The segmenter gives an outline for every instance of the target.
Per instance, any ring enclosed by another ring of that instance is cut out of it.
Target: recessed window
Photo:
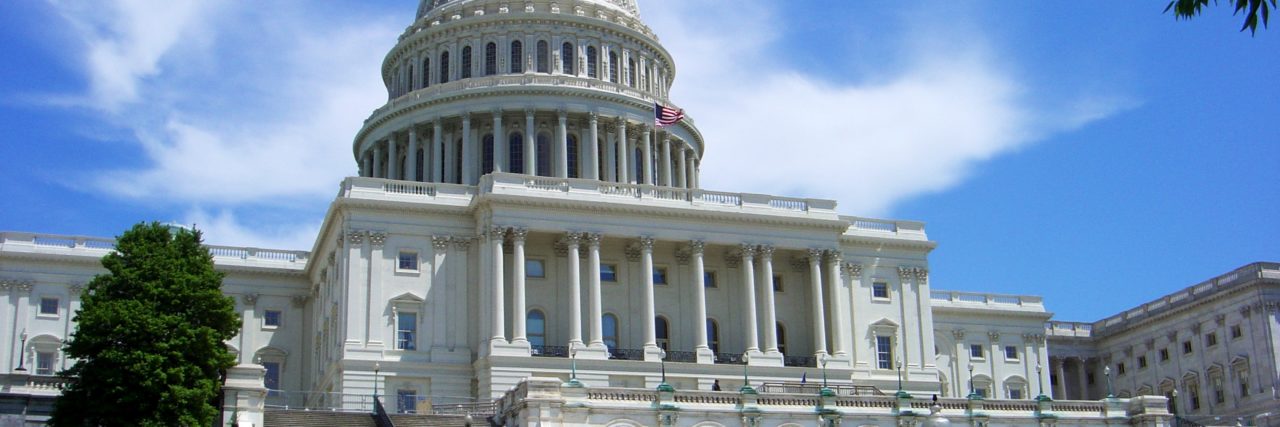
[[[706,325],[708,345],[711,351],[714,353],[718,352],[719,348],[719,338],[718,323],[714,320],[707,318]]]
[[[873,298],[882,299],[888,299],[889,297],[888,284],[883,282],[875,282],[872,287]]]
[[[56,353],[51,351],[42,351],[36,353],[36,375],[54,375],[54,368],[56,357]]]
[[[396,348],[400,350],[416,350],[417,314],[412,312],[399,312],[397,316],[397,321]]]
[[[546,342],[546,321],[544,313],[539,310],[532,310],[527,314],[526,330],[526,334],[529,342],[534,351],[541,351],[545,348]]]
[[[280,381],[281,367],[279,362],[270,361],[266,361],[261,364],[265,368],[264,385],[268,390],[280,390]]]
[[[1023,390],[1020,388],[1010,388],[1009,391],[1009,399],[1018,400],[1023,398]]]
[[[1015,361],[1019,359],[1018,355],[1017,346],[1005,346],[1004,349],[1006,361],[1007,360]]]
[[[418,263],[418,255],[416,252],[408,251],[400,251],[398,258],[397,269],[407,271],[417,271],[419,267]]]
[[[704,288],[717,288],[718,286],[716,280],[716,272],[708,271],[703,273],[704,283]]]
[[[1183,354],[1190,354],[1194,351],[1193,350],[1192,342],[1189,340],[1183,342]]]
[[[1212,347],[1217,345],[1217,337],[1215,331],[1210,333],[1206,334],[1204,339],[1206,347]]]
[[[40,303],[39,314],[44,315],[58,315],[59,298],[47,298],[41,298]]]
[[[1231,339],[1237,339],[1243,337],[1242,328],[1240,325],[1233,325],[1230,329]]]
[[[669,323],[667,319],[663,317],[655,317],[655,329],[656,343],[662,350],[666,351],[670,349],[670,336]]]
[[[1117,366],[1117,371],[1118,375],[1125,375],[1126,373],[1126,367],[1125,363],[1118,363]]]
[[[1145,355],[1143,356],[1138,356],[1137,361],[1139,369],[1145,369],[1148,365],[1147,357]]]
[[[783,279],[781,275],[774,275],[773,278],[773,292],[783,292]]]
[[[892,348],[892,341],[890,336],[876,336],[877,361],[879,369],[893,369]]]
[[[1170,354],[1168,348],[1166,347],[1167,348],[1162,348],[1159,352],[1160,361],[1164,362],[1169,360],[1170,358]]]
[[[983,345],[977,344],[972,344],[970,347],[970,354],[971,358],[978,359],[984,359],[984,349]]]
[[[606,282],[616,282],[617,278],[616,265],[612,264],[602,264],[600,267],[600,280]]]
[[[263,325],[266,327],[273,328],[280,327],[282,323],[282,312],[279,310],[265,310],[263,320]]]
[[[985,398],[988,397],[987,394],[987,387],[985,386],[979,386],[975,385],[974,389],[974,393],[980,396]]]
[[[615,315],[606,313],[602,318],[602,339],[607,348],[611,350],[618,348],[618,320]]]
[[[546,278],[545,265],[544,260],[534,259],[527,259],[525,262],[525,269],[526,277],[533,278]]]
[[[417,398],[417,394],[416,390],[406,390],[402,389],[397,391],[397,412],[402,414],[407,413],[416,413]]]
[[[656,285],[668,285],[667,274],[667,268],[655,268],[653,271],[653,283]]]

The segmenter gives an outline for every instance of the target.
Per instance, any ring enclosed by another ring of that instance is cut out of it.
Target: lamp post
[[[379,375],[380,367],[380,363],[375,362],[374,367],[374,379],[375,381],[374,386],[374,390],[373,395],[376,401],[378,390]]]
[[[823,354],[820,359],[822,369],[823,381],[823,389],[828,388],[827,371],[827,366],[828,360],[827,355]]]
[[[1107,384],[1107,399],[1113,399],[1114,397],[1112,385],[1111,373],[1111,369],[1109,365],[1104,367],[1104,375],[1106,376]]]
[[[1171,410],[1174,420],[1174,425],[1178,426],[1182,424],[1179,418],[1178,419],[1177,408],[1178,391],[1176,387],[1171,391],[1171,397],[1170,406]]]
[[[895,366],[897,371],[898,381],[898,391],[901,392],[903,391],[902,382],[902,362],[900,358],[895,361]]]
[[[974,369],[974,365],[972,363],[968,364],[969,378],[969,387],[970,391],[967,397],[970,399],[974,399],[978,397],[976,390],[974,386],[974,377],[973,373]]]
[[[1042,365],[1039,363],[1037,363],[1036,367],[1038,387],[1038,395],[1037,399],[1041,399],[1041,398],[1045,397],[1043,390]]]
[[[667,353],[665,350],[660,348],[659,351],[660,362],[661,376],[661,383],[660,387],[667,384],[666,378],[665,365],[665,360]]]
[[[25,372],[26,370],[24,366],[25,358],[25,341],[27,340],[28,336],[25,329],[21,332],[20,357],[20,363],[18,367],[13,370],[16,372]]]

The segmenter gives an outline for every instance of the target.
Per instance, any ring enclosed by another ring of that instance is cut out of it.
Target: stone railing
[[[863,236],[879,236],[906,237],[924,239],[926,235],[924,222],[914,221],[881,219],[851,216],[841,216],[842,219],[850,223],[848,233]]]
[[[1046,322],[1046,336],[1055,337],[1065,337],[1088,338],[1092,336],[1093,323],[1058,321]]]
[[[46,252],[62,254],[80,254],[96,257],[104,256],[114,250],[115,244],[114,239],[15,232],[0,232],[0,251],[27,252],[37,253]],[[310,252],[212,245],[206,245],[214,258],[215,262],[233,260],[281,264],[305,264]]]
[[[1108,330],[1122,331],[1128,329],[1127,324],[1145,319],[1187,306],[1212,294],[1225,291],[1258,279],[1280,279],[1280,263],[1259,262],[1249,264],[1227,273],[1202,282],[1115,315],[1093,323],[1092,328],[1093,335],[1106,336]]]
[[[1013,295],[956,291],[934,290],[931,294],[931,300],[935,306],[941,304],[945,305],[954,304],[959,306],[972,307],[976,305],[986,306],[992,309],[1030,309],[1040,311],[1044,311],[1043,298],[1039,296]]]
[[[441,183],[431,183],[363,177],[348,177],[342,183],[340,197],[382,200],[399,200],[408,201],[421,200],[444,201],[451,200],[467,205],[475,195],[477,190],[475,186]]]

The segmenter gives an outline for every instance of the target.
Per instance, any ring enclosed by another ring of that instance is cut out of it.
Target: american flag
[[[669,126],[679,122],[684,119],[685,115],[684,111],[671,108],[665,107],[657,103],[654,104],[655,112],[656,125],[660,127]]]

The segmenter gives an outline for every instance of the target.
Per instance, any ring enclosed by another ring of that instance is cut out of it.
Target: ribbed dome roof
[[[609,7],[631,15],[636,18],[639,18],[639,11],[635,0],[564,0],[562,4],[585,3]],[[455,4],[462,4],[485,1],[486,0],[420,0],[420,4],[416,16],[419,19],[431,13],[431,11],[437,8]]]

